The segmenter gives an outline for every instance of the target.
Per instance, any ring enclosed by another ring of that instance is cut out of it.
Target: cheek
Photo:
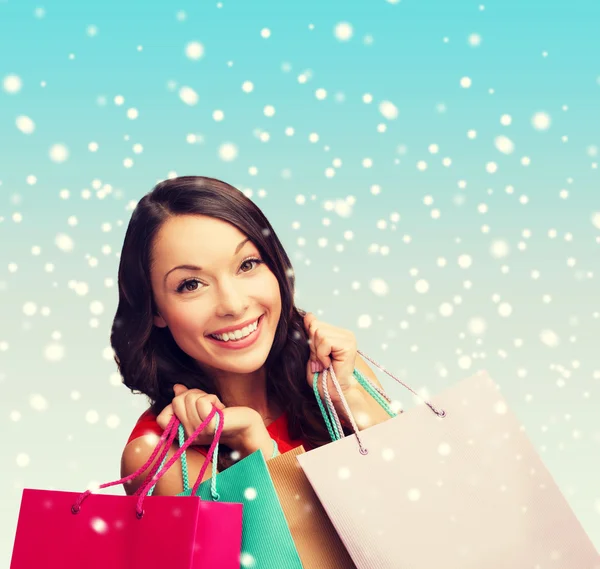
[[[268,307],[273,312],[279,312],[281,308],[281,301],[279,284],[275,276],[270,272],[267,279],[266,277],[261,286],[261,299],[263,304]]]
[[[210,313],[205,304],[207,303],[195,303],[184,303],[170,314],[170,320],[171,328],[175,328],[178,330],[194,331],[203,327],[206,322],[210,319]]]

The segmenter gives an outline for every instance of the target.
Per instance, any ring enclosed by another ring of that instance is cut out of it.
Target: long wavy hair
[[[110,339],[118,369],[126,386],[134,393],[144,393],[149,399],[152,412],[158,415],[174,398],[173,385],[177,383],[220,396],[216,385],[192,357],[182,350],[174,340],[168,327],[160,328],[154,325],[153,318],[157,310],[150,279],[153,245],[161,226],[170,216],[201,215],[219,219],[232,224],[251,240],[259,250],[263,260],[277,278],[281,297],[281,314],[271,349],[266,360],[267,397],[287,414],[291,439],[305,439],[313,448],[330,441],[314,395],[306,379],[306,366],[310,353],[307,334],[303,324],[304,312],[294,305],[294,273],[290,260],[271,225],[260,209],[239,190],[221,180],[198,176],[183,176],[160,182],[139,201],[132,214],[124,239],[118,272],[119,302],[113,322]],[[221,467],[228,466],[228,460],[219,460]]]

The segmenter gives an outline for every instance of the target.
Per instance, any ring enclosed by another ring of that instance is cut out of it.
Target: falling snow
[[[596,196],[600,142],[596,126],[600,77],[582,50],[577,69],[566,69],[551,36],[542,30],[535,48],[522,43],[512,54],[487,33],[497,7],[473,4],[469,9],[476,21],[461,30],[450,17],[432,39],[424,30],[414,29],[430,52],[413,67],[393,72],[406,37],[393,35],[357,13],[330,12],[325,26],[312,13],[302,16],[300,37],[265,13],[238,43],[235,32],[224,44],[198,31],[196,13],[174,9],[164,23],[165,44],[130,45],[128,55],[154,71],[154,81],[136,88],[110,69],[121,64],[100,47],[111,32],[100,22],[86,21],[57,60],[34,75],[7,51],[1,90],[6,117],[5,168],[0,174],[0,193],[6,197],[0,215],[0,302],[4,327],[0,327],[0,383],[7,403],[0,405],[8,431],[8,493],[27,484],[47,485],[84,488],[89,479],[114,475],[114,460],[147,402],[124,387],[108,337],[118,298],[117,265],[125,229],[137,202],[156,181],[185,174],[213,175],[235,185],[266,212],[296,269],[298,305],[316,312],[323,320],[353,331],[360,346],[417,390],[426,385],[433,394],[480,369],[489,369],[506,398],[491,409],[500,417],[514,408],[587,527],[595,540],[600,533],[600,496],[595,485],[578,473],[590,471],[590,458],[600,445],[597,405],[600,369],[598,365],[600,208]],[[50,6],[32,8],[23,38],[34,46],[36,29],[50,25],[56,16]],[[407,18],[408,2],[380,0],[368,8],[387,20]],[[383,373],[377,373],[398,410],[412,407],[414,398]],[[38,438],[43,429],[64,468],[56,475],[48,469]],[[93,92],[76,100],[66,89],[84,73],[94,73]],[[430,499],[431,488],[418,483],[401,491],[410,508]],[[498,57],[514,68],[529,67],[516,88],[497,68]],[[93,463],[91,449],[100,440],[111,441],[113,458]],[[442,440],[432,449],[438,461],[455,460],[455,447]],[[557,100],[545,87],[550,79],[569,76]],[[403,457],[385,444],[378,455],[390,467]],[[345,466],[334,473],[339,484],[352,483],[353,471]],[[89,523],[97,534],[108,533],[108,521],[92,516]],[[237,7],[220,1],[210,8],[235,18]],[[241,553],[242,567],[259,566],[250,552]],[[245,489],[244,500],[258,500],[256,488]],[[548,561],[560,559],[559,549],[548,551]],[[459,511],[449,523],[461,523]]]

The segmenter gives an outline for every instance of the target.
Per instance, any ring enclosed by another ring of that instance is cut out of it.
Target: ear
[[[158,314],[153,317],[154,321],[154,325],[160,328],[164,328],[167,327],[167,322]]]

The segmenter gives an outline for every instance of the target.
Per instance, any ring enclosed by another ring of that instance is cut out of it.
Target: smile
[[[224,334],[210,334],[206,337],[212,342],[222,348],[237,349],[241,349],[249,346],[255,343],[260,334],[262,326],[261,325],[264,315],[263,314],[254,322],[243,328]]]
[[[258,326],[258,319],[242,329],[223,334],[211,334],[212,337],[218,340],[225,341],[238,341],[250,335],[255,332]]]

